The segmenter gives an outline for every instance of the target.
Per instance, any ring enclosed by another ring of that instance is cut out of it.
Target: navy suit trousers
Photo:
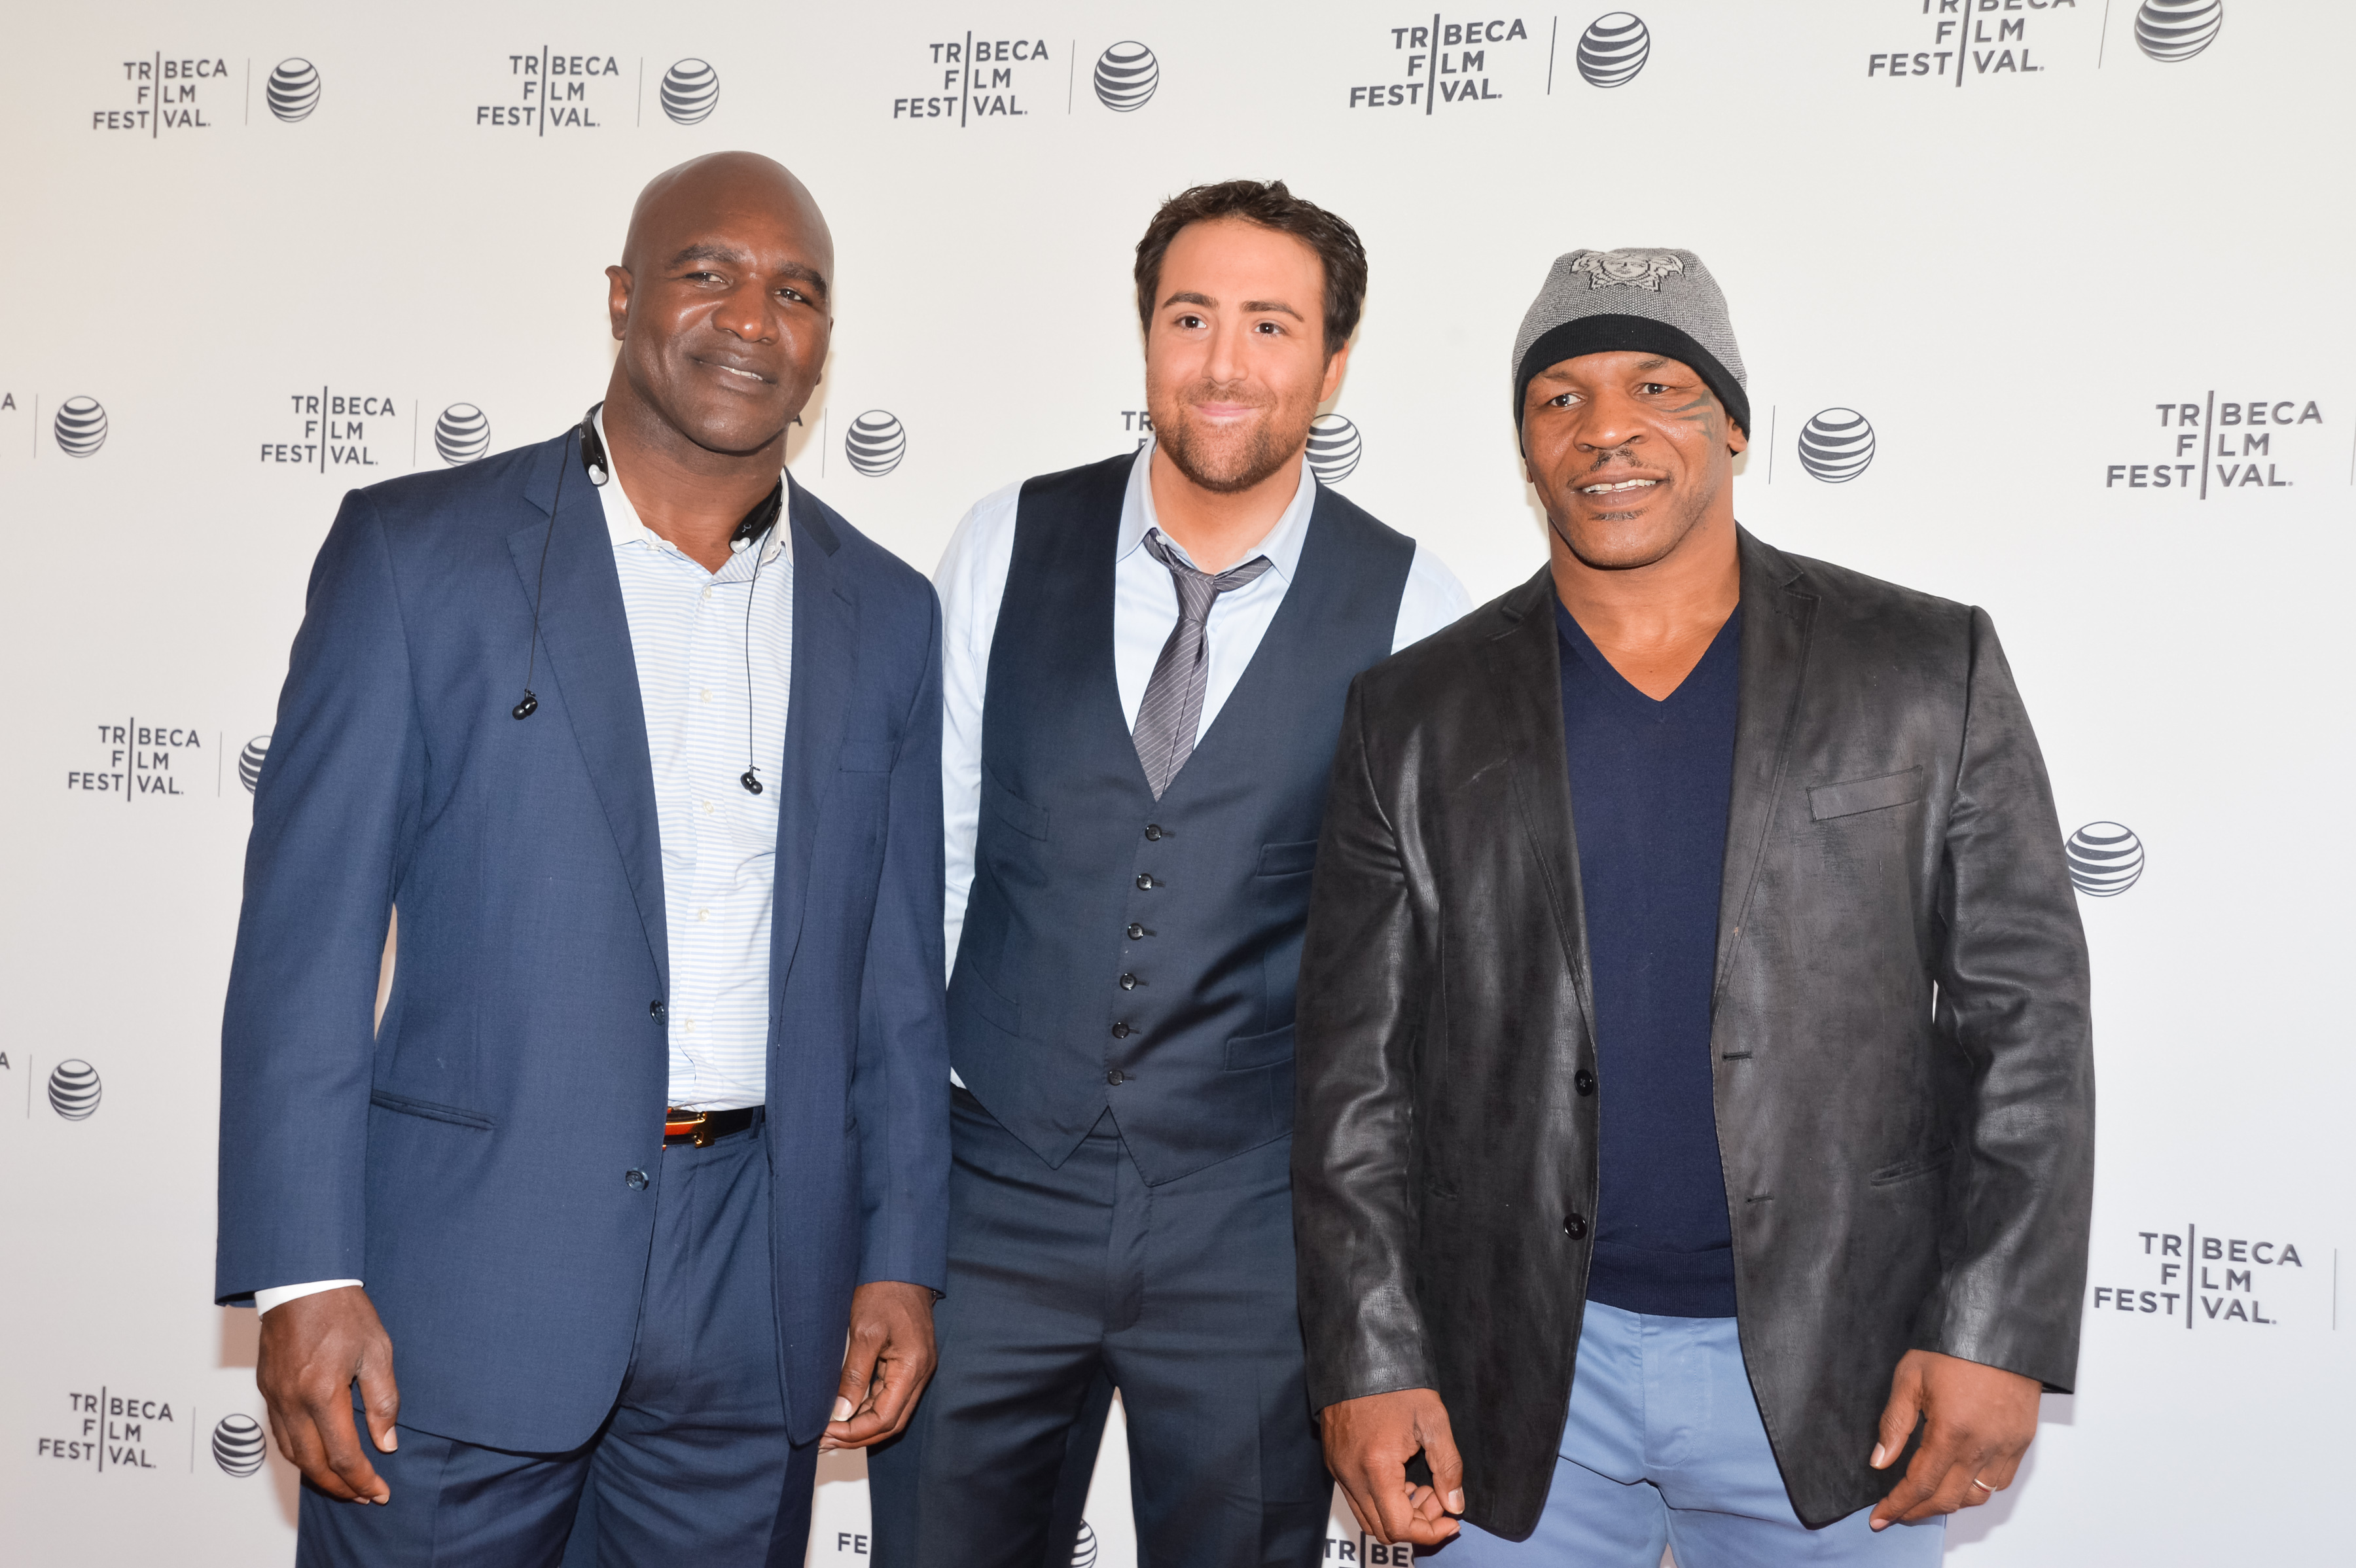
[[[811,1503],[817,1444],[792,1445],[787,1437],[770,1254],[772,1178],[759,1124],[703,1147],[669,1145],[650,1172],[658,1210],[629,1369],[613,1410],[592,1442],[567,1455],[515,1454],[483,1448],[402,1425],[396,1452],[370,1456],[392,1494],[382,1507],[335,1501],[305,1486],[300,1509],[298,1568],[605,1568],[692,1560],[700,1568],[803,1563]]]
[[[905,1435],[870,1455],[878,1568],[1036,1568],[1043,1559],[1075,1428],[1087,1434],[1101,1375],[1119,1390],[1128,1428],[1141,1562],[1303,1568],[1320,1562],[1332,1489],[1305,1391],[1294,1280],[1288,1141],[1282,1138],[1170,1182],[1149,1187],[1108,1115],[1060,1167],[1050,1168],[961,1090],[953,1108],[949,1291],[935,1310],[941,1364]]]

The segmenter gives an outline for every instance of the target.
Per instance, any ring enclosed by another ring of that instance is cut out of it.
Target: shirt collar
[[[1300,483],[1289,505],[1265,536],[1239,557],[1238,563],[1266,555],[1274,572],[1288,585],[1296,572],[1316,498],[1317,481],[1305,461],[1301,462]],[[1141,547],[1148,529],[1158,530],[1150,477],[1154,441],[1149,437],[1133,462],[1123,506],[1116,560],[1121,560]],[[1185,551],[1164,532],[1162,536],[1183,557]]]
[[[594,417],[599,442],[606,453],[607,483],[597,489],[611,542],[616,550],[634,544],[683,555],[676,547],[645,525],[618,481],[618,471],[612,463],[610,444],[606,440],[601,407]],[[780,513],[777,522],[761,542],[760,564],[769,564],[782,553],[790,555],[790,510]]]

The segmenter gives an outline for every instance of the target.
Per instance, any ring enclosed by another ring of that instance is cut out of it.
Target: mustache
[[[1599,473],[1615,462],[1633,465],[1635,461],[1630,444],[1624,444],[1599,454],[1586,471],[1590,476]]]
[[[1182,405],[1194,405],[1209,402],[1235,403],[1257,408],[1275,407],[1277,400],[1263,391],[1256,391],[1248,381],[1222,382],[1206,380],[1195,383],[1180,393],[1179,400]]]

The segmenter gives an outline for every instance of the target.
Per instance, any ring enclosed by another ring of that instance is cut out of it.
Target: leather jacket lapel
[[[611,542],[597,490],[578,466],[578,449],[569,438],[551,445],[526,481],[525,497],[545,517],[556,494],[560,463],[574,465],[563,477],[562,509],[552,526],[538,519],[508,537],[527,604],[539,597],[540,685],[562,693],[557,707],[569,721],[622,858],[654,961],[668,993],[667,929],[659,826],[644,711],[631,637]],[[544,593],[540,591],[543,548],[546,555]],[[522,722],[547,722],[545,714]]]
[[[1580,1006],[1591,1027],[1593,1015],[1588,940],[1565,754],[1559,640],[1553,612],[1555,598],[1550,571],[1545,568],[1499,606],[1513,623],[1485,644],[1488,683],[1510,751],[1509,764],[1516,810]]]
[[[1794,719],[1798,714],[1815,597],[1804,590],[1802,570],[1786,556],[1739,528],[1741,610],[1737,736],[1721,888],[1713,1008],[1730,972],[1747,906],[1772,830],[1775,806],[1782,794]]]

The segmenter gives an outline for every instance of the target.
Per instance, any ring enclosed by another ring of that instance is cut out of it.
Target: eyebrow
[[[715,262],[741,267],[752,267],[755,259],[746,252],[730,246],[711,242],[701,242],[687,246],[669,258],[666,267],[674,270],[691,262]],[[776,275],[795,279],[809,286],[819,298],[824,299],[829,294],[828,283],[823,274],[803,263],[789,262],[776,268]]]
[[[1305,320],[1303,317],[1286,303],[1280,301],[1246,300],[1240,306],[1245,313],[1280,313],[1297,321]],[[1189,304],[1215,308],[1218,301],[1197,292],[1183,291],[1174,293],[1163,301],[1162,309],[1177,304]]]

